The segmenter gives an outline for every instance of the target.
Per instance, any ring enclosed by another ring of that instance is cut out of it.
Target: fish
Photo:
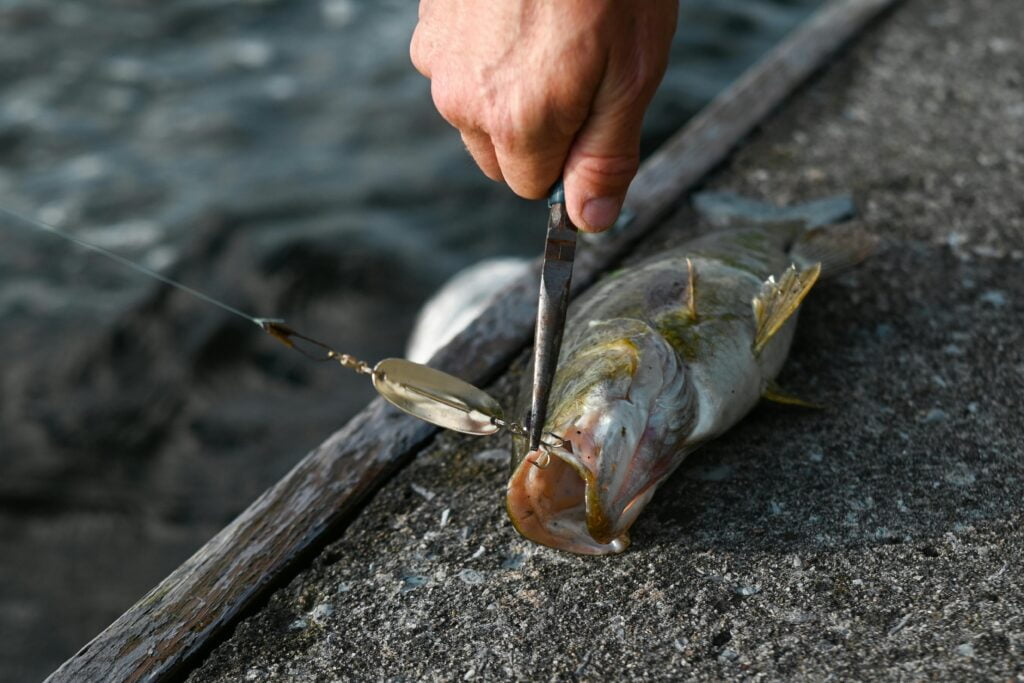
[[[878,240],[847,220],[854,210],[850,197],[827,198],[796,207],[775,207],[727,193],[708,193],[697,198],[695,205],[722,227],[627,268],[595,284],[570,306],[544,430],[564,440],[562,446],[529,452],[525,437],[513,437],[512,472],[506,488],[506,510],[517,532],[536,543],[580,554],[611,555],[629,548],[629,530],[657,490],[690,453],[735,425],[762,399],[800,405],[810,404],[781,390],[775,381],[789,353],[802,301],[820,277],[831,276],[863,260],[873,251]]]

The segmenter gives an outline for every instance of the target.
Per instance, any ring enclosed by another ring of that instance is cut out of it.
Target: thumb
[[[590,232],[600,232],[612,226],[618,218],[630,183],[638,170],[640,135],[644,109],[643,104],[633,100],[617,106],[600,108],[600,96],[593,112],[576,137],[569,151],[563,173],[567,210],[570,218],[579,229]]]

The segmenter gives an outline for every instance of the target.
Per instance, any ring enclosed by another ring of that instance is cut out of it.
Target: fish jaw
[[[687,373],[675,351],[653,330],[639,339],[632,337],[629,345],[636,350],[632,371],[625,382],[620,374],[591,384],[585,396],[572,402],[578,408],[566,415],[556,407],[554,413],[560,417],[553,430],[567,441],[565,447],[551,450],[550,464],[541,469],[535,463],[545,460],[540,452],[529,453],[514,470],[507,489],[507,510],[519,533],[539,543],[581,554],[604,555],[622,552],[629,546],[629,530],[660,484],[685,457],[685,434],[696,423],[696,411]]]
[[[618,554],[629,546],[628,534],[624,533],[608,542],[600,542],[591,535],[589,529],[588,490],[594,490],[594,482],[586,473],[581,474],[572,460],[563,458],[565,451],[558,451],[548,466],[543,469],[532,464],[541,452],[537,451],[529,455],[515,471],[508,484],[507,509],[514,526],[521,535],[543,545],[580,554],[597,555]]]

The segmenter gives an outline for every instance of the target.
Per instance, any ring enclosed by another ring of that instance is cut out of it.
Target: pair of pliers
[[[534,451],[540,446],[547,414],[547,404],[558,361],[569,300],[571,280],[576,247],[577,229],[569,219],[566,211],[563,185],[560,180],[552,190],[548,199],[549,214],[541,277],[533,359],[533,378],[529,427],[529,450]]]

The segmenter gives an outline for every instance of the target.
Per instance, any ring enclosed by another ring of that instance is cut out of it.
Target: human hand
[[[483,172],[493,180],[506,182],[517,195],[534,200],[545,196],[561,175],[564,180],[567,210],[574,224],[582,230],[599,231],[610,227],[618,216],[629,185],[638,168],[640,131],[643,115],[663,75],[676,22],[677,0],[421,0],[417,25],[410,48],[413,65],[431,81],[433,101],[441,115],[460,131],[465,145]]]

